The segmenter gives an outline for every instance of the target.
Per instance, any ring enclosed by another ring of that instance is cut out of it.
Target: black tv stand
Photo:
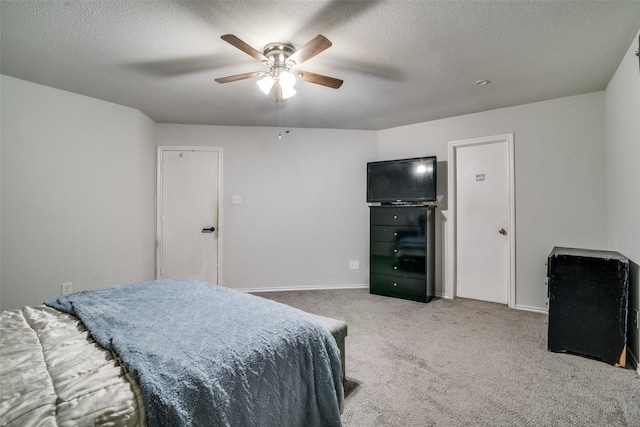
[[[370,293],[425,302],[429,302],[435,295],[435,210],[434,206],[414,205],[381,205],[379,206],[370,206]]]

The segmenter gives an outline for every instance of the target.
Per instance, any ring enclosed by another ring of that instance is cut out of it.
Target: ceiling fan
[[[343,81],[339,79],[306,71],[298,70],[298,66],[330,47],[332,43],[322,35],[317,36],[297,50],[289,43],[279,42],[266,44],[262,53],[252,47],[232,34],[222,35],[222,39],[261,62],[268,67],[268,71],[257,71],[214,79],[219,83],[227,83],[251,78],[262,77],[258,82],[260,89],[267,94],[271,91],[271,87],[275,88],[275,94],[276,102],[282,102],[295,94],[294,85],[297,79],[337,89],[342,85]]]

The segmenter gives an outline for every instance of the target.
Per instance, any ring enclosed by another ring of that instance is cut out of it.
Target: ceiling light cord
[[[281,126],[282,118],[282,111],[284,107],[285,106],[281,106],[279,107],[278,116],[278,127],[279,131],[278,138],[280,141],[282,138],[282,124]]]
[[[278,140],[282,140],[282,114],[284,111],[285,115],[285,128],[288,128],[289,120],[288,110],[286,108],[286,104],[282,104],[279,106],[278,117]],[[291,130],[287,129],[283,132],[286,134],[289,134]]]

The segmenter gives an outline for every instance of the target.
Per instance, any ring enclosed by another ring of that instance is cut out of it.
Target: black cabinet
[[[408,299],[423,302],[429,302],[434,297],[435,238],[435,208],[426,206],[383,206],[370,206],[370,293]]]
[[[626,365],[627,312],[628,308],[629,260],[617,252],[555,247],[548,257],[549,312],[548,331],[548,350],[556,352],[569,352],[596,358],[613,365]]]

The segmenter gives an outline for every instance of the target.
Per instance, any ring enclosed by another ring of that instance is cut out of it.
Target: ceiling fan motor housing
[[[265,56],[271,60],[274,67],[282,67],[287,68],[296,64],[287,64],[287,59],[296,51],[292,44],[281,42],[274,42],[266,45],[263,52]]]
[[[289,69],[297,64],[292,61],[288,61],[288,59],[296,50],[292,44],[283,42],[275,42],[265,45],[263,53],[271,62],[266,64],[270,69],[267,75],[270,75],[274,80],[279,81],[282,72],[289,72],[297,78],[301,77],[296,73]]]

